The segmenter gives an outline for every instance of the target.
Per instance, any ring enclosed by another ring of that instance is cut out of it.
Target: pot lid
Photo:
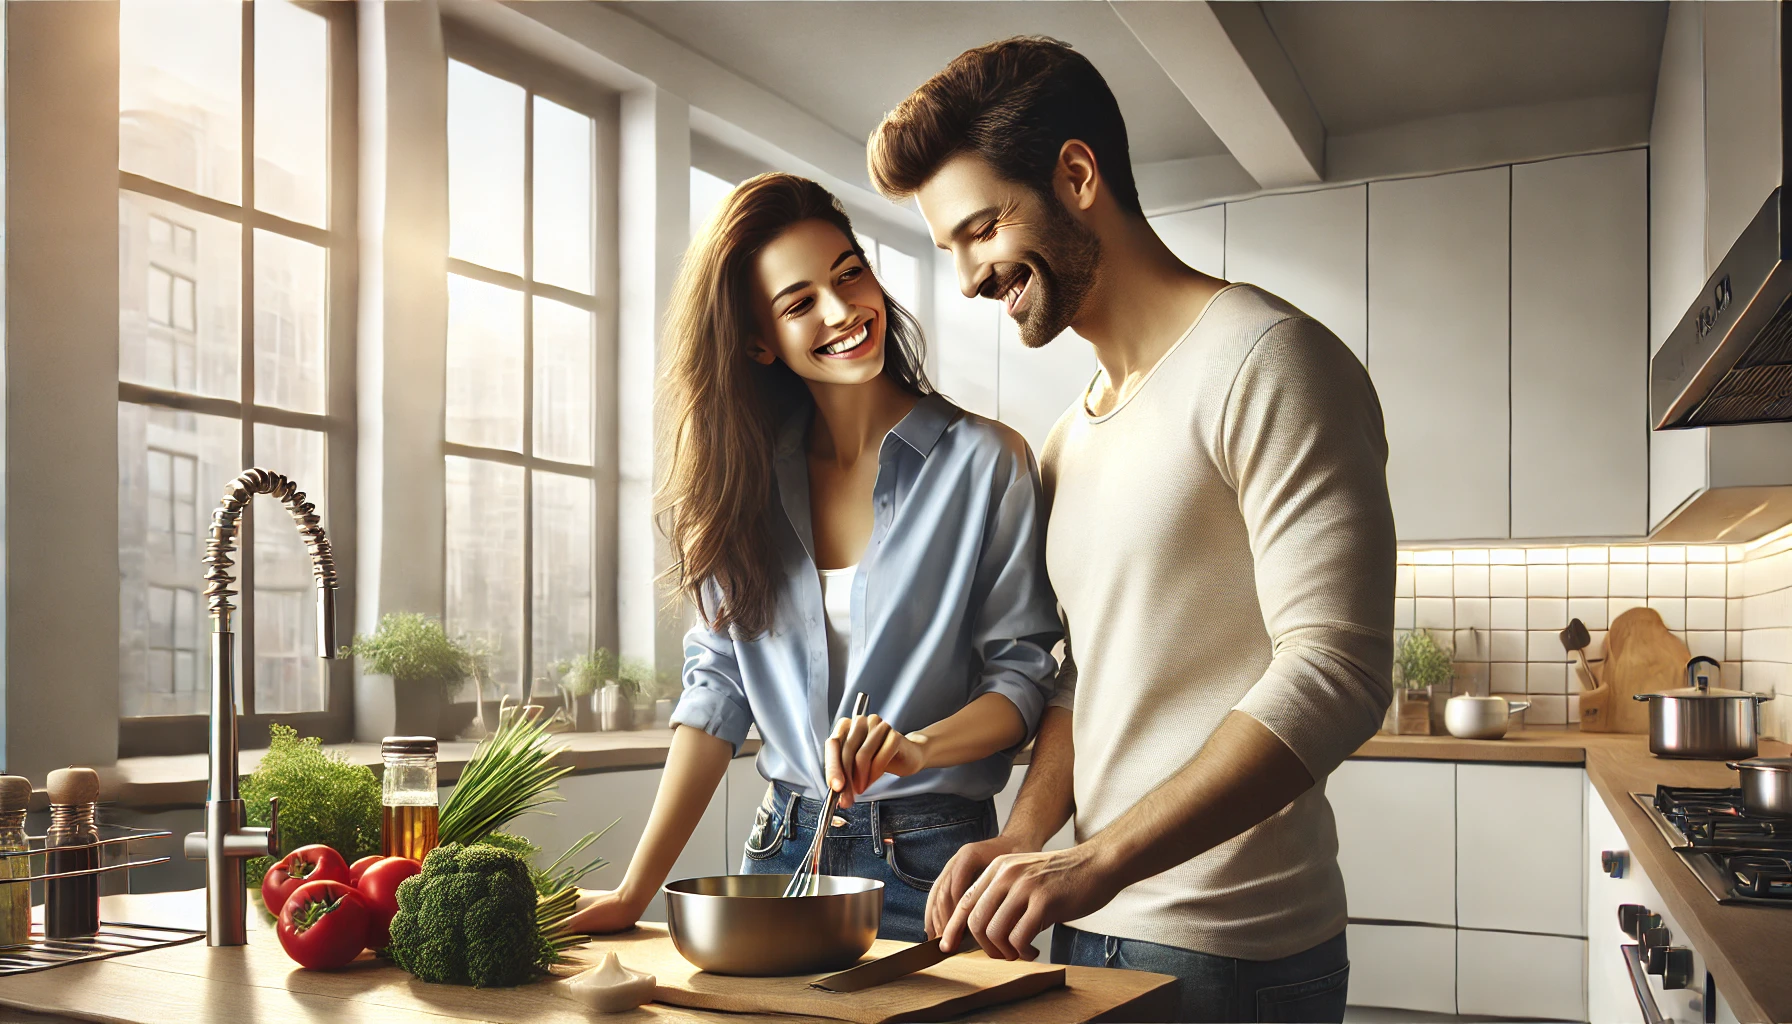
[[[1734,763],[1732,767],[1739,768],[1750,768],[1759,770],[1792,772],[1792,757],[1780,757],[1774,758],[1758,757]]]
[[[1767,695],[1744,690],[1713,687],[1706,688],[1692,687],[1683,687],[1658,692],[1637,694],[1636,699],[1641,700],[1657,697],[1669,698],[1718,699],[1756,699]]]

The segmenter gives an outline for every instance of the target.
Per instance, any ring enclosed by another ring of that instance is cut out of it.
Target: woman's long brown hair
[[[774,448],[781,424],[813,400],[801,378],[779,359],[767,367],[750,359],[749,344],[760,331],[754,317],[755,257],[768,244],[797,223],[816,219],[837,227],[862,259],[865,255],[838,200],[814,181],[775,172],[754,177],[736,187],[687,250],[669,302],[665,334],[667,351],[662,390],[662,449],[667,470],[657,501],[660,524],[670,543],[672,562],[666,578],[693,603],[710,627],[754,639],[771,629],[779,593],[780,555],[774,539]],[[932,389],[923,371],[923,337],[914,319],[886,292],[884,375],[910,394],[928,394]]]

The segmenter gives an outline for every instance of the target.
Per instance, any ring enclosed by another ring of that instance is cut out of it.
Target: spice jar
[[[0,776],[0,947],[29,943],[31,935],[31,887],[29,881],[29,846],[24,827],[24,821],[32,793],[30,782],[22,776]]]
[[[437,739],[426,736],[394,736],[383,739],[382,816],[381,848],[383,856],[400,856],[420,861],[438,844]]]
[[[100,925],[98,912],[100,852],[96,816],[99,786],[97,773],[87,768],[65,768],[49,773],[46,787],[52,808],[45,844],[48,873],[87,872],[45,881],[45,936],[52,939],[82,938],[96,934]]]

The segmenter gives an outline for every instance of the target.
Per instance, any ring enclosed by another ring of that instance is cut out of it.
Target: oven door
[[[1595,1024],[1652,1024],[1669,1021],[1679,1024],[1701,1024],[1714,1018],[1706,1016],[1709,999],[1705,962],[1693,949],[1687,984],[1682,988],[1665,988],[1662,977],[1649,973],[1639,958],[1638,942],[1620,927],[1619,908],[1626,905],[1640,906],[1661,917],[1670,945],[1681,946],[1684,935],[1664,910],[1658,892],[1645,875],[1631,863],[1628,844],[1601,798],[1589,783],[1586,798],[1588,829],[1588,922],[1588,1019]],[[1613,870],[1607,870],[1605,854],[1614,854]]]

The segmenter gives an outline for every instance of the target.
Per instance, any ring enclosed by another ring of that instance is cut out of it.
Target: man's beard
[[[1036,249],[1025,252],[1022,261],[1033,274],[1027,308],[1014,318],[1022,344],[1030,349],[1043,347],[1071,326],[1094,284],[1100,261],[1100,243],[1097,236],[1068,212],[1054,194],[1043,197],[1046,229]]]

